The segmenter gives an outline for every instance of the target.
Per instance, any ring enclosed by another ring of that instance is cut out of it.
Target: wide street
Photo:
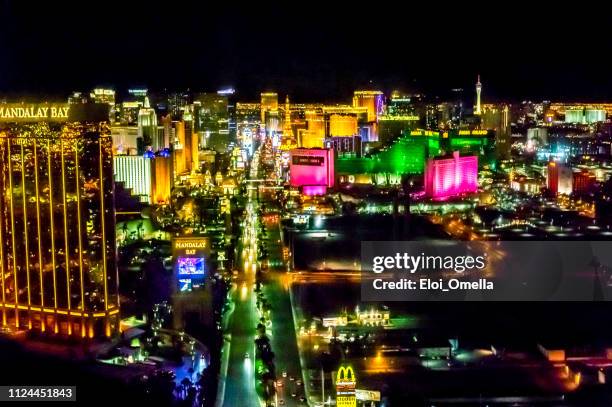
[[[227,363],[227,372],[225,373],[222,366],[221,381],[225,382],[224,400],[222,405],[229,407],[243,406],[248,407],[255,407],[261,405],[256,392],[254,372],[256,326],[259,318],[256,306],[256,296],[254,292],[255,274],[251,261],[256,254],[251,243],[255,233],[254,206],[254,192],[249,189],[247,208],[247,218],[245,222],[245,229],[239,249],[240,262],[242,270],[237,275],[232,296],[232,300],[234,307],[226,334],[226,341],[229,341],[229,346],[225,346],[224,350],[229,349],[229,357]]]
[[[306,406],[304,387],[288,285],[286,265],[283,256],[280,228],[281,209],[277,206],[272,193],[266,192],[257,195],[256,183],[248,183],[248,198],[241,240],[238,247],[240,270],[235,277],[231,297],[232,305],[227,316],[224,352],[228,352],[222,364],[220,383],[224,383],[223,402],[217,405],[229,407],[241,406],[250,407],[259,406],[260,402],[255,387],[254,371],[256,326],[260,317],[256,307],[255,276],[258,244],[264,244],[271,265],[262,281],[263,294],[270,304],[271,327],[269,332],[276,370],[277,395],[274,400],[275,406]],[[259,152],[257,152],[251,163],[250,179],[268,178],[259,167]],[[266,238],[260,243],[257,239],[258,223],[263,223],[266,227]],[[274,208],[272,212],[267,211],[261,218],[258,214],[260,208]]]
[[[237,406],[254,407],[259,405],[255,387],[253,368],[255,329],[257,319],[252,284],[242,285],[242,280],[233,294],[235,308],[229,326],[230,339],[231,343],[225,391],[224,405],[230,407]],[[245,353],[249,353],[249,358],[245,358]]]
[[[303,381],[291,305],[287,282],[286,268],[282,259],[282,245],[280,241],[280,234],[278,216],[274,220],[266,223],[268,235],[266,242],[270,260],[274,264],[280,264],[280,266],[271,267],[266,276],[263,291],[271,306],[272,333],[271,338],[272,347],[275,353],[275,362],[277,369],[278,381],[282,386],[277,386],[278,400],[283,400],[286,406],[303,406],[307,404],[299,399],[304,396]]]

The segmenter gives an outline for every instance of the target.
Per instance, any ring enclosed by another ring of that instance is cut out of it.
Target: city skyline
[[[106,1],[44,3],[0,0],[0,366],[0,401],[77,401],[78,405],[140,405],[167,407],[384,407],[463,405],[592,407],[612,405],[612,275],[612,78],[606,57],[612,42],[607,15],[592,6],[553,7],[502,3],[493,5],[288,2],[267,3]]]

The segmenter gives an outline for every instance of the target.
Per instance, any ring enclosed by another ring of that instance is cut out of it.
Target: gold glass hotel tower
[[[114,200],[112,142],[106,123],[98,121],[84,121],[82,113],[78,122],[68,118],[50,118],[46,116],[19,118],[4,115],[0,104],[0,184],[2,195],[0,202],[0,256],[2,325],[19,329],[32,329],[44,332],[88,338],[113,335],[118,329],[119,317],[118,281],[115,250]],[[78,110],[80,106],[64,105],[67,110]]]

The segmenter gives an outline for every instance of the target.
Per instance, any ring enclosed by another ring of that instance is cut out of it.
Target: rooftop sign
[[[6,104],[0,104],[0,122],[29,122],[52,121],[60,122],[68,120],[69,104],[30,104],[8,103]]]

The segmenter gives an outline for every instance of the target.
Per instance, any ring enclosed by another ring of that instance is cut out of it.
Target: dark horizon
[[[472,100],[477,74],[482,76],[484,102],[534,100],[592,102],[612,100],[612,78],[609,74],[610,64],[605,57],[612,41],[605,31],[609,23],[607,18],[591,14],[557,17],[546,11],[524,10],[519,6],[501,13],[479,9],[449,7],[443,16],[436,10],[413,6],[407,9],[384,4],[366,10],[359,7],[306,3],[294,10],[281,3],[256,7],[248,5],[233,8],[187,1],[178,7],[140,2],[125,4],[109,1],[92,4],[37,4],[35,13],[30,5],[10,0],[3,0],[0,30],[0,94],[11,97],[31,94],[62,98],[76,90],[87,91],[99,85],[112,87],[122,93],[131,87],[142,86],[152,89],[211,91],[230,86],[239,92],[239,99],[256,101],[260,91],[273,90],[298,102],[341,102],[350,99],[354,89],[371,87],[390,93],[392,89],[443,96],[454,88],[464,88],[464,99]]]

